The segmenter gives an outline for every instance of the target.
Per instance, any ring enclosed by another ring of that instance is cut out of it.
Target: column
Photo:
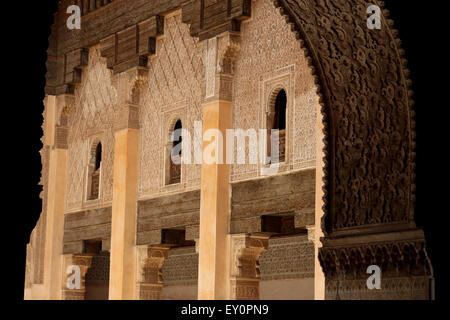
[[[111,238],[111,255],[109,300],[132,300],[136,298],[136,240],[138,171],[139,145],[139,111],[140,89],[146,82],[147,69],[137,67],[115,76],[113,83],[116,87],[119,97],[119,104],[116,111],[114,157],[113,192]]]
[[[204,156],[202,164],[201,188],[200,224],[198,300],[206,300],[227,299],[229,283],[227,269],[229,258],[226,254],[228,250],[227,237],[229,232],[230,210],[230,166],[226,164],[226,130],[232,127],[232,101],[233,62],[239,50],[239,35],[227,33],[206,41],[206,89],[203,107],[203,134],[211,129],[220,131],[224,140],[221,147],[215,137],[210,141],[203,141],[203,148]],[[215,156],[222,159],[222,163],[206,163],[205,158],[205,152],[212,150],[216,146]],[[221,152],[223,157],[218,156]]]
[[[162,274],[162,268],[164,263],[168,256],[169,247],[159,246],[139,246],[137,249],[138,268],[137,287],[137,291],[136,296],[138,300],[160,300],[163,285]]]
[[[61,299],[61,277],[63,246],[65,198],[66,186],[67,154],[67,116],[73,104],[73,95],[62,95],[60,96],[47,96],[45,101],[46,107],[46,117],[45,121],[46,127],[46,135],[44,143],[49,146],[50,151],[49,160],[49,169],[47,201],[47,215],[44,266],[44,290],[46,295],[45,299],[54,300]]]
[[[259,300],[260,296],[259,286],[260,280],[259,258],[268,247],[269,236],[252,236],[245,234],[239,235],[230,235],[230,254],[231,258],[230,277],[230,299],[235,300]]]

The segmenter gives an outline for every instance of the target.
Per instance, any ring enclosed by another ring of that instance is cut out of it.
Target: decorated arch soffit
[[[367,228],[382,231],[387,224],[394,225],[396,230],[414,228],[414,125],[409,74],[400,41],[386,10],[382,10],[382,29],[368,29],[367,24],[367,8],[374,4],[383,9],[382,1],[346,0],[275,0],[274,3],[285,17],[309,58],[308,61],[316,79],[324,123],[325,146],[324,215],[322,226],[325,235],[345,234],[356,228]]]

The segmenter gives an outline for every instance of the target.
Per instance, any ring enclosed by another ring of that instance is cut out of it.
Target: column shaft
[[[227,290],[228,281],[227,266],[227,235],[229,230],[230,210],[230,186],[229,182],[230,170],[230,166],[226,164],[207,164],[203,162],[202,166],[201,189],[200,229],[199,268],[198,299],[203,300],[226,299],[228,295]],[[203,126],[204,133],[210,129],[217,129],[222,133],[223,139],[223,162],[225,162],[226,156],[226,129],[231,128],[231,102],[223,101],[215,101],[204,105],[203,112],[204,119]],[[203,150],[210,144],[204,141]],[[209,143],[218,143],[216,140]]]
[[[61,149],[54,149],[50,151],[49,175],[48,198],[47,221],[46,228],[44,281],[47,285],[48,291],[48,299],[53,300],[61,299],[61,277],[60,277],[62,265],[63,242],[64,226],[64,201],[66,185],[66,172],[67,150]]]
[[[110,300],[130,300],[135,299],[136,269],[136,232],[137,210],[138,155],[139,130],[135,129],[123,129],[115,133],[114,170],[112,217],[111,248],[110,287],[109,296]]]
[[[64,218],[66,183],[67,160],[67,152],[66,135],[59,125],[60,119],[57,119],[58,112],[67,106],[70,97],[62,97],[58,106],[58,97],[54,96],[47,96],[45,101],[46,105],[46,124],[47,122],[45,142],[50,148],[48,176],[47,209],[46,236],[45,241],[44,274],[45,299],[54,300],[61,299],[61,279],[64,229]]]

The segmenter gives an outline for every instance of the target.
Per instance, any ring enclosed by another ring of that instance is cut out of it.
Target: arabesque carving
[[[157,246],[137,246],[137,288],[137,300],[160,300],[163,283],[162,272],[162,267],[168,256],[169,247]]]

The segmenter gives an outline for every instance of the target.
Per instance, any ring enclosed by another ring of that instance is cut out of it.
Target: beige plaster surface
[[[163,287],[161,297],[162,300],[197,300],[198,292],[198,287],[194,285],[194,286],[190,285],[192,286],[177,286]]]
[[[263,300],[314,300],[314,278],[304,278],[306,279],[282,280],[260,281],[260,299]]]

